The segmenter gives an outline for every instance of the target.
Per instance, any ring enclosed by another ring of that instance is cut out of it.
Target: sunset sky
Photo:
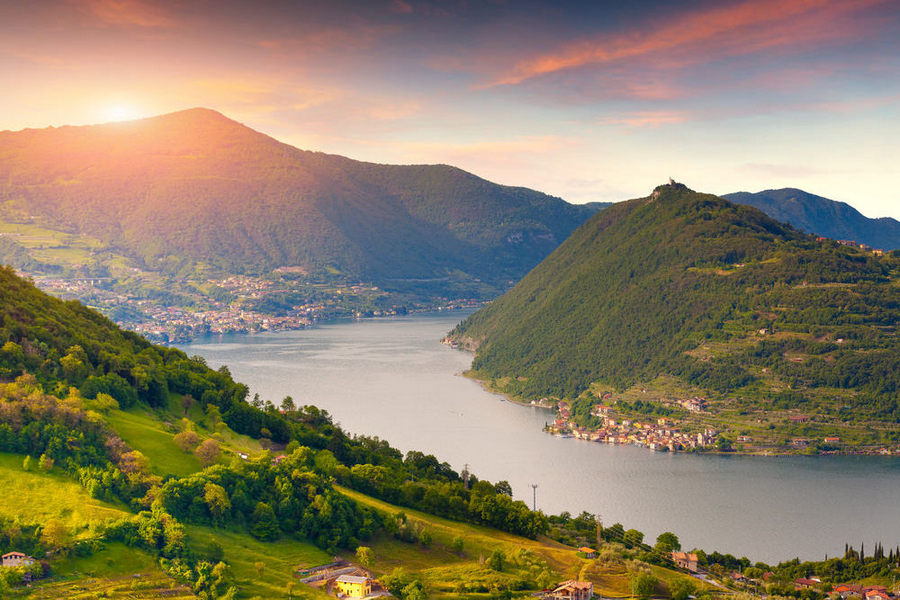
[[[900,216],[900,0],[818,0],[567,2],[448,0],[279,1],[0,0],[0,129],[86,124],[156,115],[197,106],[210,107],[293,146],[386,163],[450,163],[499,183],[528,186],[575,202],[620,200],[643,195],[671,176],[697,190],[720,193],[792,186],[851,204],[868,216]]]

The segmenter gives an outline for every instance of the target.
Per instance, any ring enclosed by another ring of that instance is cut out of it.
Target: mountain
[[[596,382],[620,390],[665,376],[715,396],[740,399],[759,408],[779,397],[789,404],[892,420],[899,417],[900,351],[896,328],[900,318],[897,257],[877,255],[806,235],[753,209],[675,184],[658,187],[651,196],[619,203],[595,215],[544,261],[503,296],[468,318],[450,336],[476,352],[471,373],[516,396],[575,398]]]
[[[383,282],[464,277],[500,285],[523,276],[599,207],[576,206],[532,190],[498,185],[448,165],[380,165],[291,147],[209,110],[199,108],[132,122],[0,133],[0,218],[36,217],[58,229],[96,238],[150,268],[186,260],[235,273],[262,274],[283,266],[336,275],[344,279]]]
[[[866,217],[848,204],[831,200],[793,188],[786,188],[775,190],[766,190],[758,193],[738,192],[721,196],[735,203],[756,207],[778,221],[786,222],[803,231],[838,240],[852,240],[876,248],[888,250],[900,248],[900,221],[886,217],[872,219]]]

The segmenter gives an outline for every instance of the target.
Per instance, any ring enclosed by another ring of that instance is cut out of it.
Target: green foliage
[[[478,344],[472,374],[505,382],[504,392],[531,398],[550,396],[576,398],[594,381],[622,389],[665,373],[717,394],[757,396],[763,367],[790,388],[792,407],[819,388],[846,389],[847,413],[895,422],[900,416],[900,340],[894,326],[900,319],[897,289],[890,281],[900,275],[900,262],[829,242],[818,241],[751,209],[675,185],[658,188],[656,197],[620,203],[596,215],[508,293],[470,317],[451,333],[456,338]],[[696,357],[688,354],[707,341],[734,342],[748,340],[726,356]],[[786,361],[785,354],[793,351],[811,356],[807,360]],[[649,412],[636,404],[625,408]]]
[[[648,600],[653,594],[658,581],[652,574],[645,572],[641,572],[634,575],[632,583],[635,595],[642,600]]]
[[[252,517],[250,532],[255,538],[265,541],[270,541],[278,538],[279,534],[278,525],[274,512],[268,504],[260,502],[255,507]]]
[[[662,532],[656,539],[655,550],[662,554],[668,554],[674,551],[681,550],[681,544],[679,538],[674,533],[668,532]]]
[[[696,586],[690,580],[681,578],[669,582],[668,587],[671,599],[672,600],[687,600],[696,590]]]
[[[487,563],[489,567],[493,570],[498,571],[503,571],[504,563],[506,559],[505,555],[502,551],[498,549],[493,551],[489,557]]]

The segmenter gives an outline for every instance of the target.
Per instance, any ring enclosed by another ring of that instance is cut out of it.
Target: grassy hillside
[[[139,121],[95,126],[0,132],[0,219],[11,224],[37,216],[56,231],[72,233],[72,261],[89,262],[91,255],[81,255],[85,243],[103,244],[138,261],[137,268],[178,270],[202,263],[233,273],[266,273],[278,267],[301,267],[310,272],[330,272],[346,279],[372,280],[396,287],[405,280],[439,278],[458,275],[502,285],[523,275],[598,208],[575,206],[532,190],[497,185],[447,165],[392,166],[358,162],[343,157],[295,149],[206,109],[194,109]]]
[[[461,324],[452,335],[477,351],[472,374],[495,381],[503,391],[527,398],[550,396],[576,398],[593,384],[621,392],[634,385],[644,387],[661,376],[672,376],[684,386],[727,400],[746,412],[796,408],[836,421],[863,419],[893,424],[900,416],[898,362],[900,354],[897,260],[809,237],[752,209],[675,185],[660,186],[650,197],[616,205],[595,216],[508,293]]]
[[[24,456],[0,452],[0,487],[4,492],[0,497],[0,515],[15,515],[27,523],[45,523],[51,520],[58,520],[66,526],[75,537],[90,537],[89,528],[93,525],[125,516],[129,513],[125,507],[92,498],[79,484],[68,478],[58,469],[47,472],[39,468],[36,460],[28,472],[23,469]]]

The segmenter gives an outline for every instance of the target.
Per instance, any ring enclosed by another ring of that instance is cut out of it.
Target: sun
[[[118,122],[138,119],[142,116],[139,111],[135,106],[124,104],[116,104],[105,107],[102,112],[103,117],[105,122]]]

